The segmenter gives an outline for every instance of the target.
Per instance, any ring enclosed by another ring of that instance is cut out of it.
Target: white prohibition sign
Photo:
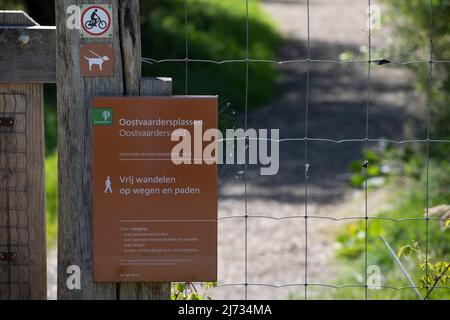
[[[91,5],[85,7],[81,15],[81,20],[82,32],[85,37],[109,37],[103,35],[107,34],[109,30],[110,32],[112,18],[110,13],[105,6],[101,5]]]

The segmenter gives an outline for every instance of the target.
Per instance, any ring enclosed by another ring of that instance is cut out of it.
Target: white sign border
[[[80,32],[81,38],[86,39],[112,39],[113,37],[113,8],[112,4],[98,4],[92,3],[94,4],[84,4],[80,5],[80,12],[81,10],[80,19],[81,27]],[[91,7],[95,7],[93,6],[97,6],[102,8],[110,14],[111,20],[110,25],[108,31],[101,35],[92,35],[85,31],[83,23],[83,13]]]

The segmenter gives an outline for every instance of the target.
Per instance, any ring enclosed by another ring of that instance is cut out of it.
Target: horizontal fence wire
[[[282,284],[278,285],[267,283],[225,283],[216,285],[218,288],[225,287],[232,287],[239,286],[243,287],[247,286],[252,287],[267,287],[277,289],[292,287],[324,287],[336,289],[355,288],[365,288],[367,285],[360,283],[349,284],[337,285],[322,283],[307,282],[309,283],[294,283]],[[382,285],[378,285],[373,288],[382,289],[400,290],[415,289],[423,289],[422,287],[414,286],[396,286]],[[447,290],[450,289],[450,286],[435,286],[435,289]],[[197,285],[201,285],[204,283],[198,282],[192,282],[192,284]]]
[[[369,63],[379,65],[379,66],[390,64],[407,66],[413,64],[449,64],[450,60],[426,60],[404,61],[398,61],[385,59],[373,60],[351,60],[347,61],[331,60],[303,59],[299,59],[279,61],[274,60],[248,59],[215,60],[203,59],[195,59],[191,58],[187,59],[164,59],[142,58],[141,62],[148,64],[178,63],[205,63],[221,65],[223,64],[246,63],[263,63],[280,65],[291,64],[300,64],[323,63],[327,63],[340,65],[351,64],[365,64]]]
[[[443,222],[449,220],[446,218],[435,218],[431,217],[415,218],[417,217],[394,219],[396,218],[373,216],[360,216],[336,218],[324,216],[307,215],[303,216],[284,216],[276,217],[265,215],[255,215],[249,214],[247,218],[258,219],[264,219],[280,221],[284,220],[307,219],[329,220],[337,222],[352,220],[381,220],[394,222],[417,221],[439,221]],[[217,218],[219,221],[226,220],[237,219],[241,219],[247,217],[244,215],[226,216]]]
[[[281,216],[277,217],[259,214],[253,215],[248,212],[248,164],[243,164],[244,200],[244,214],[218,217],[219,222],[235,219],[243,219],[245,231],[244,258],[244,283],[218,283],[217,288],[238,286],[244,288],[244,298],[248,300],[248,287],[266,287],[278,289],[292,287],[304,287],[304,298],[308,300],[308,287],[322,287],[334,289],[357,288],[364,289],[364,298],[369,299],[368,291],[370,287],[368,283],[368,230],[370,221],[388,221],[396,223],[411,221],[426,221],[426,261],[429,261],[429,221],[435,221],[444,222],[447,218],[430,217],[429,210],[429,149],[431,144],[450,144],[450,139],[432,139],[430,132],[430,115],[432,104],[433,74],[433,64],[450,64],[450,60],[438,60],[433,57],[433,13],[432,0],[430,0],[429,43],[430,56],[428,60],[421,60],[401,61],[385,58],[373,59],[372,44],[372,31],[371,0],[367,0],[369,26],[367,31],[368,41],[368,58],[348,60],[314,59],[311,56],[310,17],[310,0],[305,0],[307,25],[307,57],[303,59],[281,60],[259,59],[251,59],[250,54],[249,0],[245,0],[246,38],[246,57],[239,59],[199,59],[190,57],[189,40],[189,0],[184,0],[185,46],[185,58],[158,59],[147,57],[142,59],[142,63],[149,64],[181,63],[185,64],[185,95],[189,95],[189,64],[213,64],[217,65],[236,64],[245,64],[246,68],[245,77],[245,97],[244,126],[246,131],[249,127],[248,121],[249,89],[250,85],[249,66],[254,63],[281,65],[298,64],[306,66],[305,137],[292,137],[280,139],[256,138],[248,136],[218,139],[218,142],[235,141],[241,140],[245,141],[247,149],[251,140],[268,141],[277,143],[296,142],[304,142],[305,154],[305,164],[304,215]],[[369,188],[367,179],[369,165],[367,161],[370,143],[401,145],[412,144],[426,144],[427,148],[426,161],[426,207],[424,217],[393,218],[382,216],[370,216],[368,208],[368,198]],[[427,130],[426,138],[398,140],[381,138],[370,138],[369,133],[371,98],[372,91],[371,87],[372,73],[373,66],[385,67],[389,65],[406,66],[422,64],[428,65],[429,71],[428,77]],[[365,137],[338,139],[309,136],[310,75],[312,64],[360,65],[367,65],[367,97],[364,122],[365,128]],[[326,216],[310,214],[308,206],[309,192],[309,172],[310,168],[308,147],[310,142],[320,142],[337,144],[358,143],[364,143],[365,160],[363,168],[365,173],[364,196],[365,209],[362,216],[348,216],[337,218]],[[271,283],[253,283],[248,280],[249,271],[248,266],[249,253],[248,248],[248,227],[250,219],[266,219],[276,221],[295,219],[304,219],[305,258],[304,269],[304,283],[290,283],[278,285]],[[308,220],[327,220],[336,222],[345,221],[364,221],[365,238],[364,251],[365,266],[363,283],[337,285],[331,284],[310,282],[308,276],[308,257],[309,253],[308,240]],[[378,289],[404,290],[413,289],[424,289],[416,286],[403,286],[377,285]],[[448,290],[450,286],[435,286],[434,289]],[[428,275],[428,266],[424,272]],[[195,286],[203,283],[194,282]]]

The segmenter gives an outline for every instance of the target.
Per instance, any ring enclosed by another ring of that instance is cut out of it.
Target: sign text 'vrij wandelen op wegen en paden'
[[[93,226],[94,282],[121,282],[166,281],[179,282],[217,281],[217,164],[175,164],[172,160],[172,150],[178,142],[171,140],[173,131],[182,129],[194,136],[195,126],[201,126],[203,131],[218,128],[217,97],[99,97],[94,99],[92,111],[93,131]],[[201,142],[207,145],[212,142]]]

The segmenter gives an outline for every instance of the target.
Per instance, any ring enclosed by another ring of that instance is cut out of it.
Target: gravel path
[[[367,96],[367,65],[315,64],[311,64],[310,93],[309,136],[336,139],[365,138],[365,111]],[[305,283],[305,219],[277,220],[250,218],[248,222],[248,282],[254,284],[269,284],[274,286]],[[315,216],[364,216],[364,193],[347,188],[349,162],[361,158],[362,143],[335,144],[322,142],[309,142],[310,178],[309,182],[308,215]],[[278,175],[270,177],[259,176],[259,168],[250,166],[248,173],[248,200],[247,207],[249,215],[262,215],[274,217],[305,215],[304,176],[305,155],[303,142],[290,142],[280,144],[281,169]],[[366,0],[311,0],[311,55],[313,59],[339,60],[339,55],[346,51],[357,53],[368,43],[365,30]],[[404,68],[375,67],[373,71],[369,134],[371,138],[392,138],[400,140],[405,137],[402,128],[403,124],[414,120],[420,112],[420,98],[414,95],[411,75]],[[255,128],[281,128],[281,138],[305,137],[305,111],[306,66],[302,64],[287,64],[279,67],[281,76],[278,81],[279,93],[269,104],[249,114],[249,125]],[[267,0],[262,4],[278,24],[286,39],[279,51],[279,60],[306,59],[306,0]],[[308,219],[308,283],[333,283],[341,271],[333,258],[335,230],[344,224],[318,219]],[[219,222],[219,284],[245,284],[245,219],[226,219]],[[228,167],[221,170],[219,212],[220,217],[241,216],[245,214],[243,181],[240,167]],[[268,299],[303,298],[304,287],[300,286],[277,288],[266,286],[248,286],[248,299]],[[210,295],[217,299],[244,299],[244,286],[224,286],[211,290]],[[55,277],[56,255],[49,257],[49,298],[56,298]],[[373,213],[380,209],[386,192],[380,190],[369,194],[369,211]],[[383,38],[390,30],[381,29],[374,37],[374,50],[381,49],[385,43]],[[330,294],[311,285],[308,297]]]

